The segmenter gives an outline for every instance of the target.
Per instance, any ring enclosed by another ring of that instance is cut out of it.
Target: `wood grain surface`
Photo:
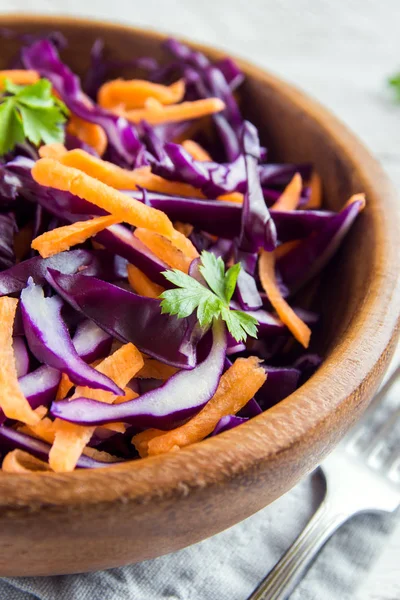
[[[324,81],[317,81],[311,73],[312,69],[300,69],[302,63],[304,67],[304,48],[310,40],[309,33],[315,34],[312,39],[313,43],[309,43],[309,54],[307,54],[310,65],[314,59],[314,55],[318,53],[318,48],[321,48],[322,56],[324,56],[325,43],[332,42],[333,37],[323,40],[318,25],[318,13],[310,9],[308,22],[303,21],[304,25],[303,29],[299,28],[289,47],[292,53],[292,60],[288,60],[287,50],[281,51],[281,47],[278,51],[267,56],[265,48],[270,47],[272,50],[272,45],[265,44],[264,32],[261,36],[260,22],[266,23],[265,18],[262,20],[262,9],[266,5],[263,3],[255,2],[250,6],[246,3],[236,2],[237,10],[230,14],[229,21],[230,26],[228,30],[224,29],[224,36],[218,35],[218,29],[214,23],[206,22],[205,18],[199,19],[198,26],[193,33],[196,37],[216,41],[230,47],[232,51],[237,50],[254,58],[259,62],[270,63],[277,69],[281,70],[280,65],[285,64],[287,74],[312,91],[329,104],[330,92],[337,99],[337,103],[335,107],[353,126],[362,123],[362,119],[366,114],[366,108],[361,101],[362,96],[357,96],[357,88],[347,84],[351,81],[350,66],[357,70],[357,65],[364,64],[365,56],[360,56],[360,62],[357,64],[357,51],[352,52],[353,48],[349,35],[345,31],[344,40],[348,42],[345,50],[350,51],[351,62],[346,65],[344,64],[347,57],[342,48],[337,49],[336,63],[331,55],[331,62],[328,63],[329,68],[333,69],[334,77],[326,77]],[[394,138],[395,132],[393,128],[387,129],[387,121],[384,120],[383,127],[372,127],[372,122],[370,127],[363,130],[362,127],[358,127],[361,134],[370,142],[374,142],[374,149],[377,150],[380,157],[385,159],[387,164],[394,174],[399,172],[399,165],[398,156],[394,151],[394,144],[392,144],[390,152],[386,150],[385,143],[385,136]],[[275,34],[272,27],[266,27],[265,33],[267,38],[267,29],[270,29],[269,34],[272,35],[272,39],[278,41],[278,21],[284,23],[285,19],[285,9],[290,10],[292,7],[281,1],[275,12],[271,12],[272,18],[276,20]],[[365,32],[359,25],[361,33],[365,36],[375,39],[371,32],[371,26],[365,16],[370,3],[362,3],[363,8],[361,18],[362,24],[366,25]],[[182,33],[187,29],[182,26],[178,25],[167,19],[162,22],[164,27],[172,30],[176,30],[182,27]],[[78,12],[82,10],[78,3],[70,2],[63,5],[64,11],[66,5],[68,9]],[[242,37],[244,42],[238,50],[236,43],[238,27],[240,28]],[[147,20],[143,15],[147,11],[144,7],[141,14],[132,15],[131,20]],[[186,9],[184,9],[182,3],[176,3],[180,4],[184,14],[188,17],[191,10],[193,15],[193,9],[190,9],[190,3],[186,3]],[[96,10],[100,13],[105,10],[105,3],[100,2],[96,4]],[[368,78],[370,78],[372,68],[372,74],[376,72],[376,63],[372,62],[372,67],[369,63]],[[205,15],[209,7],[206,2],[200,10],[201,14]],[[383,29],[388,36],[387,29],[390,33],[390,24],[388,19]],[[26,3],[13,2],[13,9],[19,4],[25,8],[28,8]],[[346,10],[352,10],[352,5],[358,5],[361,9],[361,3],[352,2]],[[148,21],[155,26],[159,24],[154,21],[154,17],[148,17]],[[373,51],[378,54],[378,60],[382,53],[379,53],[380,48],[379,44]],[[354,22],[350,15],[348,19],[344,19],[343,23],[350,23]],[[221,15],[228,3],[221,3]],[[375,23],[378,28],[381,15],[376,14],[377,21]],[[146,3],[149,10],[152,4],[155,9],[154,2]],[[282,36],[287,36],[287,30],[284,26]],[[360,17],[360,13],[354,9],[358,19]],[[343,70],[342,81],[338,73]],[[302,12],[302,6],[295,10]],[[375,117],[380,113],[376,108]],[[276,150],[279,154],[280,149],[278,144]],[[125,16],[130,15],[129,11],[126,11]],[[372,165],[368,158],[367,165]],[[388,310],[391,310],[391,305],[388,304]],[[368,45],[364,42],[363,49]],[[360,81],[360,78],[355,77],[356,81]],[[315,60],[320,60],[320,57],[315,57]],[[349,183],[348,176],[345,185]],[[332,400],[328,398],[326,402],[328,403]],[[341,94],[339,89],[342,82]],[[312,153],[312,149],[310,145],[309,151]],[[377,104],[383,99],[379,98]],[[343,145],[347,145],[347,139]],[[265,101],[270,99],[266,96]],[[397,5],[393,4],[395,10]],[[300,62],[303,56],[303,63]],[[306,72],[306,77],[302,74]],[[380,192],[385,192],[381,188]],[[232,6],[231,1],[228,5]],[[55,4],[51,5],[54,9]],[[346,147],[343,151],[347,152]],[[318,71],[319,77],[321,71]],[[376,133],[367,133],[372,131]],[[300,151],[305,150],[302,147]],[[156,11],[151,14],[155,15]],[[110,14],[107,16],[115,16]],[[50,9],[50,4],[47,5]],[[377,598],[381,596],[374,596]]]

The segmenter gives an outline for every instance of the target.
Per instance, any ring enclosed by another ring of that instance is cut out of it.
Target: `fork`
[[[326,490],[325,497],[320,506],[305,528],[280,560],[250,596],[247,600],[286,600],[300,581],[321,548],[341,525],[354,515],[365,512],[394,512],[400,505],[400,403],[394,410],[387,420],[380,424],[379,414],[382,410],[382,403],[400,375],[399,366],[374,398],[364,417],[343,439],[333,453],[319,466],[326,482]],[[375,429],[371,440],[371,430]]]

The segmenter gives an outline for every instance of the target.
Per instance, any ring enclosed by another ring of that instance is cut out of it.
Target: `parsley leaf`
[[[41,79],[34,84],[25,86],[17,85],[4,78],[4,93],[0,98],[0,156],[5,154],[14,148],[16,144],[23,142],[26,138],[34,144],[39,145],[42,141],[46,143],[63,142],[65,134],[62,125],[66,120],[68,110],[62,102],[52,95],[52,85],[47,79]]]
[[[207,326],[211,324],[213,319],[220,318],[224,320],[231,335],[238,341],[245,341],[248,335],[257,338],[257,320],[253,317],[244,312],[230,309],[229,304],[235,289],[240,269],[240,264],[234,264],[225,274],[225,266],[222,258],[217,258],[211,253],[203,251],[201,255],[201,263],[198,269],[209,287],[205,286],[194,278],[176,269],[164,272],[166,279],[175,285],[175,289],[167,290],[161,294],[161,312],[173,315],[183,318],[188,316],[197,310],[197,317],[201,326]]]
[[[396,94],[398,100],[400,101],[400,73],[397,73],[397,74],[391,77],[388,81],[389,85],[393,88]]]

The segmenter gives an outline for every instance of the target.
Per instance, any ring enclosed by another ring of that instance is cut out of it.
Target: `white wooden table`
[[[400,106],[393,103],[385,86],[385,80],[397,67],[400,71],[400,0],[274,0],[102,0],[0,0],[0,9],[5,12],[25,11],[80,15],[124,21],[128,23],[151,27],[191,37],[200,41],[217,45],[253,61],[292,81],[313,95],[334,112],[353,129],[381,161],[391,177],[400,188]],[[400,524],[383,554],[359,593],[359,600],[400,600]]]

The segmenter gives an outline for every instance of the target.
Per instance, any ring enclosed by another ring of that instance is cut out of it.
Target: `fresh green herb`
[[[389,85],[393,88],[396,94],[398,100],[400,101],[400,73],[398,73],[392,77],[388,80]]]
[[[46,144],[64,141],[64,130],[62,125],[66,120],[69,111],[64,104],[52,94],[52,87],[50,81],[42,79],[32,85],[20,86],[13,83],[9,79],[4,79],[4,92],[0,98],[0,156],[5,154],[14,148],[16,144],[21,143],[26,139],[38,146],[42,140]]]
[[[162,301],[161,306],[163,312],[183,318],[189,316],[197,309],[197,318],[202,326],[210,325],[213,319],[220,318],[224,320],[231,335],[238,341],[245,341],[248,335],[256,338],[258,322],[255,318],[241,311],[230,309],[229,304],[234,292],[241,267],[239,263],[231,266],[226,273],[223,260],[204,250],[201,255],[201,262],[199,270],[208,286],[204,285],[192,277],[176,269],[163,272],[166,279],[175,285],[176,289],[167,290],[161,294]]]

